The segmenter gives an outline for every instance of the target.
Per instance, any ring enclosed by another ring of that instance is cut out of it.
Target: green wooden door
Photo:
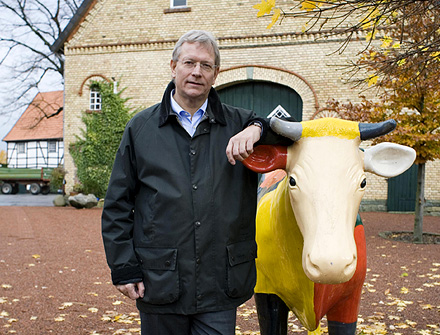
[[[388,211],[400,211],[404,212],[409,211],[415,211],[415,206],[417,183],[417,179],[418,165],[414,165],[404,173],[388,180],[388,192],[387,207]]]
[[[266,117],[275,109],[280,106],[291,116],[295,118],[298,122],[302,120],[302,113],[303,105],[302,100],[298,93],[292,89],[286,86],[270,82],[252,81],[248,81],[218,90],[222,102],[227,104],[252,110],[259,116]]]

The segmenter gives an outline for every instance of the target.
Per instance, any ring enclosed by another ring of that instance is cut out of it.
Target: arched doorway
[[[271,82],[259,81],[252,80],[218,89],[219,94],[222,102],[227,104],[252,110],[256,112],[258,116],[266,117],[275,110],[282,114],[286,112],[298,121],[302,121],[303,103],[302,99],[296,91],[287,86]]]

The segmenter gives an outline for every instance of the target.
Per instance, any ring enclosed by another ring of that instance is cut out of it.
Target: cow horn
[[[378,123],[359,123],[359,128],[360,136],[361,140],[366,140],[381,136],[386,134],[390,132],[395,129],[397,124],[395,120],[391,119],[386,121]]]
[[[298,141],[301,137],[302,133],[302,127],[301,123],[297,122],[291,122],[282,120],[275,117],[270,118],[270,128],[278,134],[288,138],[294,141]]]

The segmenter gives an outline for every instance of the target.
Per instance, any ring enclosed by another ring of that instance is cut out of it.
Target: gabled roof
[[[51,92],[39,93],[36,96],[28,107],[18,120],[10,131],[2,140],[6,142],[51,139],[59,139],[63,138],[63,91],[53,91]]]
[[[91,10],[98,0],[84,0],[80,6],[77,11],[67,25],[58,37],[56,41],[50,46],[51,51],[55,53],[64,52],[63,47],[64,49],[64,43],[70,39],[73,34],[77,31],[80,25],[84,20],[89,11]]]

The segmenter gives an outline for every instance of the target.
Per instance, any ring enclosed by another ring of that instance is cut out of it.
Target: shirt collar
[[[223,107],[218,95],[214,88],[211,88],[208,98],[208,105],[206,111],[206,113],[209,118],[209,122],[214,123],[218,123],[222,125],[226,125],[226,121],[225,116],[223,111]],[[170,92],[175,88],[175,84],[172,80],[168,85],[163,95],[162,100],[160,104],[160,108],[159,127],[164,126],[168,119],[170,115],[172,110],[171,105]]]
[[[181,112],[185,111],[175,100],[173,96],[175,92],[175,90],[174,88],[171,92],[170,96],[171,100],[171,108],[173,112],[179,115],[181,115]],[[208,104],[208,99],[205,100],[205,101],[199,109],[198,111],[201,111],[203,116],[206,112],[206,111]]]

